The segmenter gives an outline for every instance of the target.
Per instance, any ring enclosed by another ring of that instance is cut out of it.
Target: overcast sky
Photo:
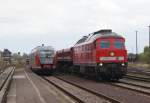
[[[0,0],[0,49],[8,48],[13,52],[25,52],[29,53],[32,48],[39,45],[43,44],[48,45],[52,45],[56,50],[58,49],[67,48],[74,45],[75,42],[83,36],[90,33],[101,29],[105,29],[109,28],[118,33],[122,35],[126,38],[126,45],[129,52],[135,52],[135,30],[138,30],[138,43],[139,51],[141,52],[144,46],[148,45],[148,27],[147,27],[150,23],[150,0]]]

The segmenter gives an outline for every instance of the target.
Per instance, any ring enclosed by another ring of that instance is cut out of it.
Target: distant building
[[[2,57],[2,51],[0,51],[0,60]]]
[[[4,49],[4,51],[2,53],[2,57],[3,61],[7,64],[11,64],[11,54],[12,54],[8,49]]]
[[[131,62],[136,61],[136,54],[130,53],[128,55],[128,61]]]

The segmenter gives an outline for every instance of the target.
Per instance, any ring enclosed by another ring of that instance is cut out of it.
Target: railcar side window
[[[110,46],[110,42],[108,41],[101,41],[100,46],[102,48],[109,48]]]
[[[122,49],[124,47],[124,43],[120,41],[115,41],[114,46],[116,47],[114,48]]]

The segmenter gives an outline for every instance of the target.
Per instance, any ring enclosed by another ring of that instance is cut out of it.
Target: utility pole
[[[149,28],[149,51],[150,49],[150,26],[148,26]]]
[[[148,26],[149,28],[149,57],[150,55],[150,25]],[[148,58],[150,59],[150,57]],[[150,60],[149,61],[150,64]]]
[[[136,60],[138,57],[138,48],[137,39],[137,35],[138,31],[134,31],[136,32]]]

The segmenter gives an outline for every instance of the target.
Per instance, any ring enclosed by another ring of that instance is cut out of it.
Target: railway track
[[[127,73],[138,74],[139,74],[147,76],[150,76],[150,72],[148,72],[144,71],[146,72],[141,71],[143,72],[131,71]]]
[[[148,95],[150,95],[150,78],[140,76],[127,74],[124,78],[125,79],[120,80],[119,83],[111,83],[111,85],[123,88],[128,89],[141,93]]]
[[[136,75],[140,74],[138,75],[149,76],[150,78],[150,71],[143,71],[139,70],[141,71],[135,69],[133,70],[128,70],[128,73],[131,74],[138,74]]]
[[[150,87],[148,87],[144,86],[131,83],[125,82],[120,82],[118,83],[111,83],[111,85],[119,87],[130,90],[140,93],[147,95],[150,95]]]
[[[150,90],[150,83],[143,82],[139,82],[131,80],[125,79],[123,79],[119,81],[121,83],[130,85],[139,87],[143,88],[148,89]]]
[[[135,80],[139,81],[150,82],[150,78],[146,77],[139,76],[135,75],[131,74],[133,75],[129,74],[127,74],[124,78]]]
[[[117,83],[111,83],[112,84],[111,85],[127,89],[141,93],[148,95],[150,95],[150,76],[149,78],[150,73],[149,75],[146,74],[145,76],[144,73],[138,73],[138,75],[136,74],[128,74],[123,78],[127,79],[124,81],[123,79],[121,80]],[[106,84],[110,84],[110,83],[106,83]],[[143,85],[146,84],[148,85]],[[133,82],[130,82],[131,81]]]
[[[0,103],[4,103],[6,100],[7,92],[11,82],[13,74],[14,74],[15,69],[11,67],[9,68],[7,68],[2,74],[1,72],[0,79]]]
[[[149,98],[149,95],[150,95],[150,89],[149,88],[150,86],[149,85],[145,87],[145,86],[139,85],[138,84],[136,85],[136,83],[135,84],[132,83],[131,85],[129,82],[125,82],[123,83],[123,81],[122,82],[119,82],[115,84],[114,82],[104,82],[104,81],[96,82],[92,80],[83,79],[79,77],[76,77],[76,76],[70,76],[70,75],[68,75],[66,76],[66,75],[58,75],[57,77],[59,77],[61,79],[67,82],[70,82],[78,86],[81,86],[82,87],[97,93],[101,93],[104,94],[105,96],[108,96],[115,99],[116,100],[120,101],[121,103],[142,103],[138,101],[143,101],[144,103],[146,103],[147,101],[146,102],[144,98],[147,98],[148,97]],[[137,80],[136,82],[140,83]],[[150,100],[148,100],[148,103],[149,103]],[[137,99],[133,99],[133,98],[137,98]],[[120,93],[120,95],[118,95]],[[137,97],[139,97],[138,99]],[[111,84],[111,83],[113,83]],[[107,91],[105,92],[105,91]],[[114,92],[114,91],[116,91]],[[127,98],[129,98],[127,99]],[[130,80],[131,81],[131,80]],[[141,97],[142,97],[142,98]],[[126,98],[126,99],[125,99]],[[141,99],[140,98],[141,98]],[[145,102],[144,101],[145,101]]]
[[[70,82],[58,77],[49,77],[51,78],[47,77],[41,77],[44,79],[48,82],[50,83],[59,89],[64,92],[71,97],[76,101],[80,103],[86,103],[84,102],[88,103],[89,101],[89,103],[93,102],[97,103],[98,100],[98,102],[113,103],[121,103],[120,101],[110,97],[106,96],[103,94],[98,93],[83,87],[75,84],[74,83]],[[78,91],[80,92],[77,96],[77,93],[73,92],[71,93],[72,90],[67,89],[69,88],[72,88],[70,89],[76,88],[75,92],[76,90],[76,92]],[[59,84],[61,81],[63,85],[63,83],[65,83],[67,88],[66,90],[66,88],[62,87],[64,86]],[[95,97],[95,100],[97,99],[97,101],[96,101],[92,101],[94,100]],[[84,97],[81,96],[85,95],[84,96]],[[70,86],[72,87],[69,87]]]

